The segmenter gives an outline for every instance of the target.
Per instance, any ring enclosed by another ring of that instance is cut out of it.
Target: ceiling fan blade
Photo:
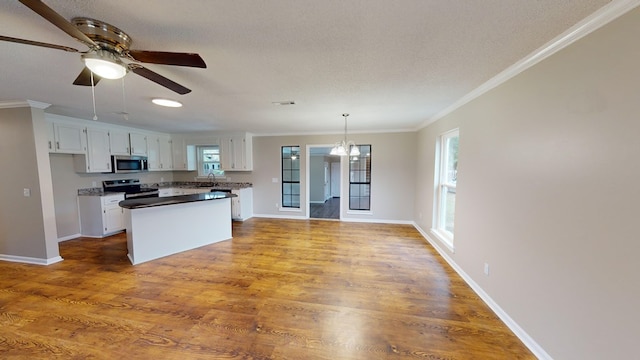
[[[146,78],[175,92],[182,95],[189,93],[191,90],[167,78],[148,69],[136,64],[130,64],[129,66],[130,70],[139,75]]]
[[[74,81],[73,83],[74,85],[87,86],[91,86],[91,72],[86,66]],[[95,87],[100,80],[102,78],[95,74],[93,74],[93,84]]]
[[[0,35],[0,40],[5,41],[24,44],[37,46],[50,48],[67,51],[68,52],[79,52],[79,50],[70,47],[41,42],[23,39],[4,36]]]
[[[128,53],[134,60],[146,63],[148,63],[183,66],[202,68],[206,68],[206,65],[202,58],[196,53],[183,53],[169,52],[153,51],[133,50],[129,50]]]
[[[75,38],[86,45],[91,48],[99,46],[91,39],[63,17],[45,4],[39,0],[18,0],[23,4],[69,35]]]

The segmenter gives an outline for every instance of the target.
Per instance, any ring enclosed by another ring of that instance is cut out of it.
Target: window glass
[[[207,146],[197,146],[198,170],[198,176],[205,177],[210,175],[208,174],[212,174],[216,176],[224,176],[224,172],[221,168],[220,161],[220,150],[218,145],[209,145]]]
[[[453,246],[453,242],[455,223],[455,210],[458,160],[459,136],[458,129],[446,133],[440,136],[438,156],[436,160],[438,175],[438,180],[435,207],[434,228],[436,232],[448,245]]]
[[[300,208],[300,146],[283,146],[281,149],[282,183],[282,207],[289,208]]]
[[[360,156],[349,156],[349,210],[370,210],[371,169],[371,145],[357,145],[360,151]]]

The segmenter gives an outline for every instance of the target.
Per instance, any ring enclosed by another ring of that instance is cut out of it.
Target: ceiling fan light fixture
[[[157,105],[167,107],[175,107],[173,108],[181,107],[184,105],[183,104],[177,101],[168,99],[159,98],[155,98],[151,100],[153,101],[152,102]]]
[[[119,60],[114,54],[104,50],[100,50],[94,53],[83,54],[82,57],[86,67],[90,69],[95,74],[102,78],[109,79],[119,79],[125,76],[128,70],[126,65]]]

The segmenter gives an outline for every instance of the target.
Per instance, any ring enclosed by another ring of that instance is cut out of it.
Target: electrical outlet
[[[92,181],[92,187],[97,187],[97,182],[96,181]]]
[[[272,183],[278,183],[278,178],[272,178]]]
[[[162,176],[160,179],[160,182],[164,182],[164,178]]]
[[[484,263],[484,274],[487,276],[489,276],[489,265],[488,263]]]
[[[25,188],[24,187],[23,192],[24,197],[29,197],[31,196],[31,192],[29,188]]]
[[[279,208],[279,203],[277,203],[275,204],[276,208]]]

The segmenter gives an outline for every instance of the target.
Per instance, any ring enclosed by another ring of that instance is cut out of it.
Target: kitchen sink
[[[212,189],[211,187],[211,192],[224,192],[231,193],[232,191],[232,189],[228,188],[219,188],[213,187]]]

